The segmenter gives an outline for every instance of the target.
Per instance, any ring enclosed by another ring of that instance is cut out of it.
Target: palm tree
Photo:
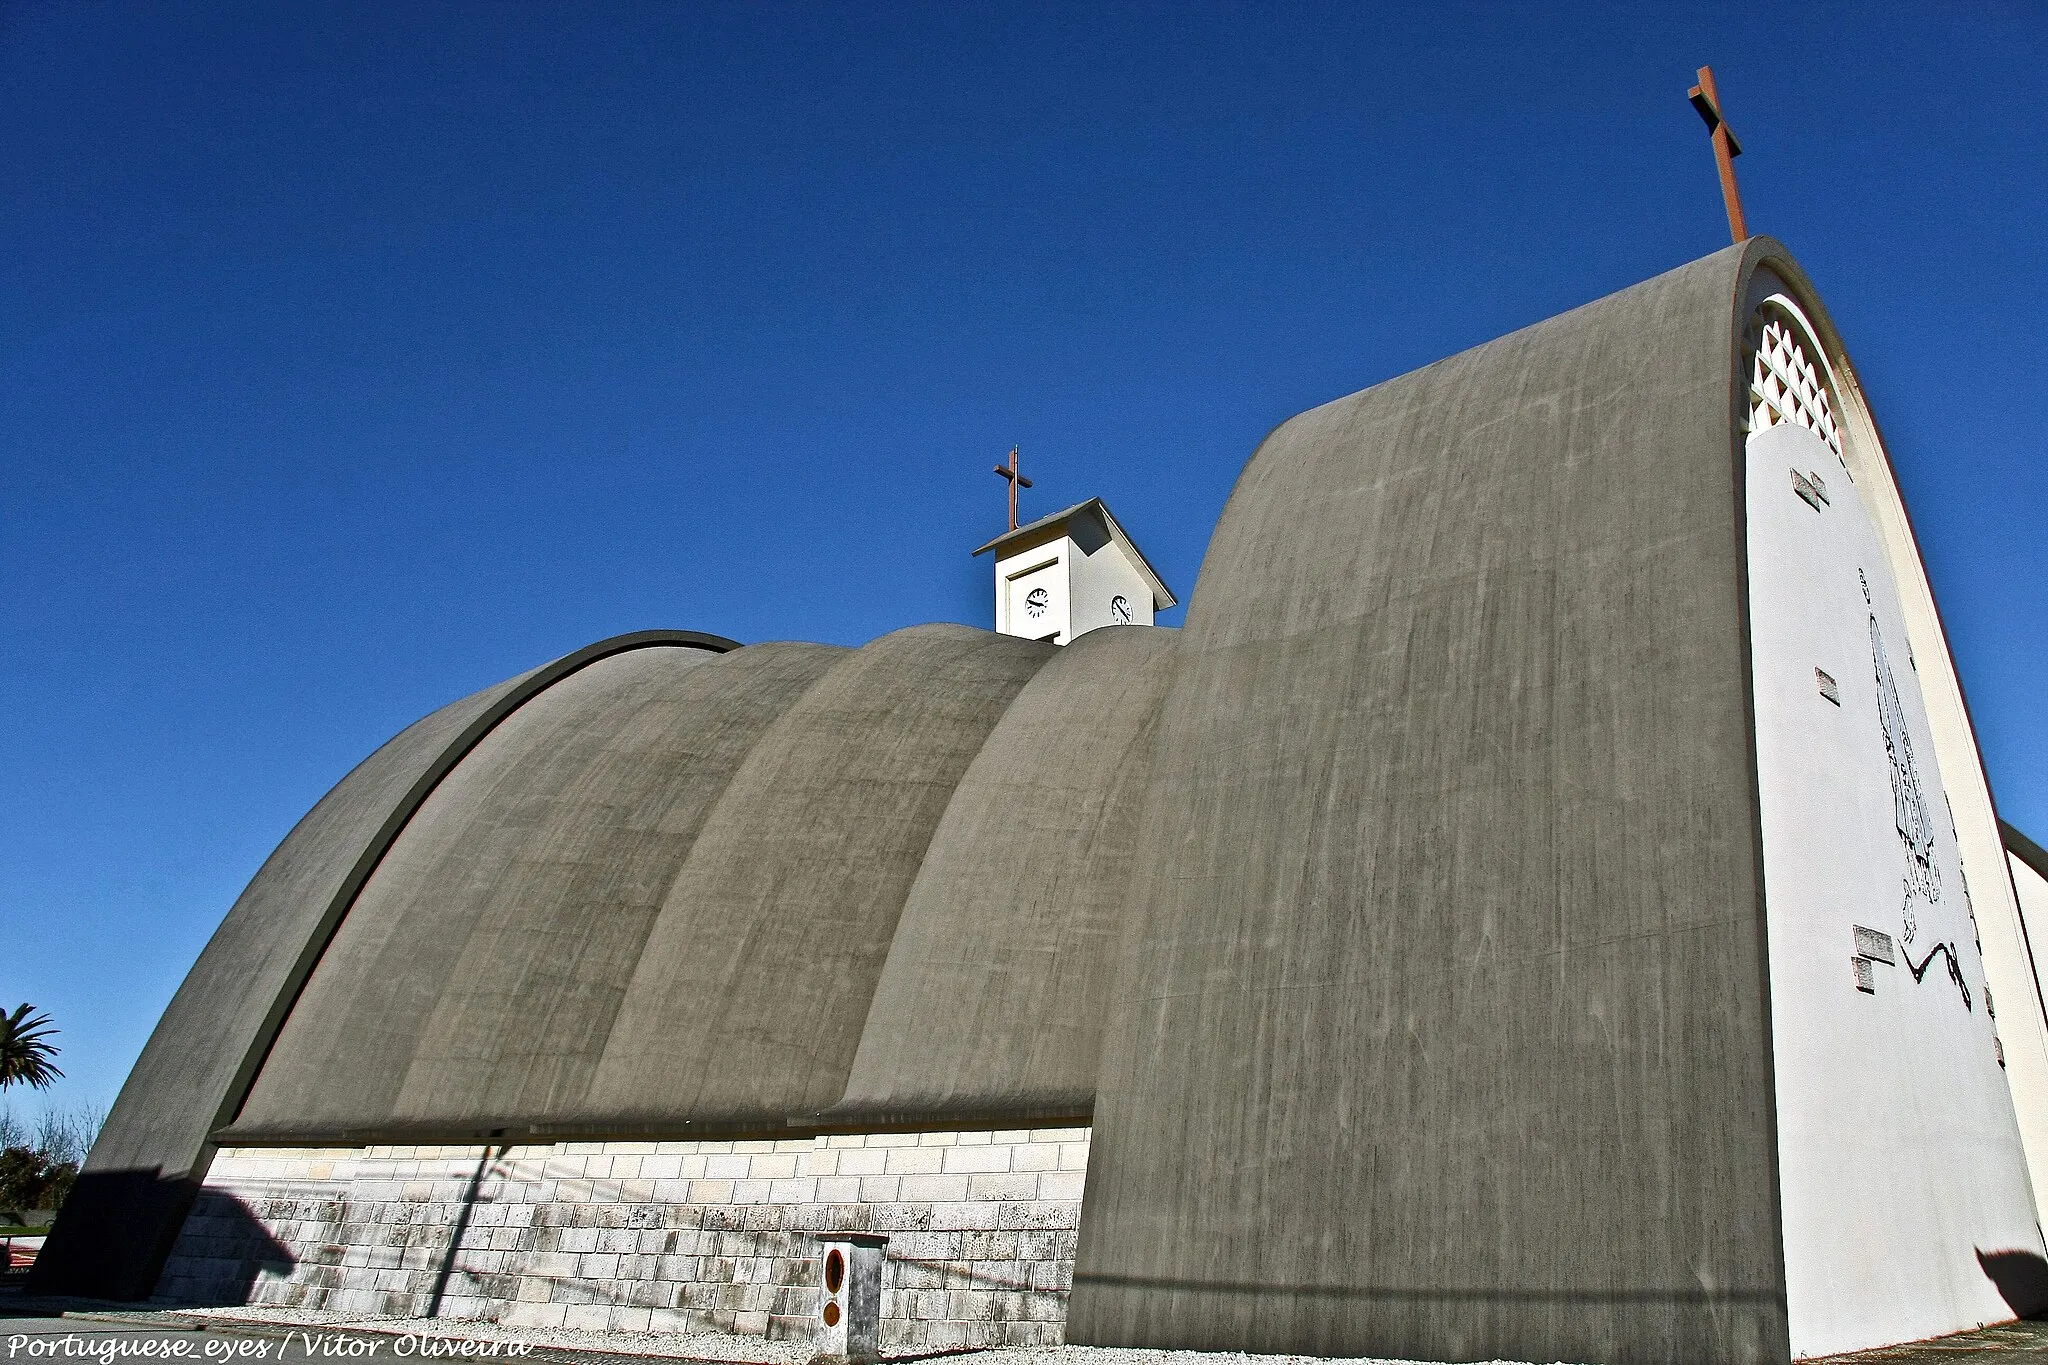
[[[46,1038],[56,1032],[46,1015],[34,1012],[31,1004],[23,1003],[11,1014],[0,1013],[0,1090],[23,1082],[33,1088],[46,1088],[64,1074],[51,1063],[57,1050]]]

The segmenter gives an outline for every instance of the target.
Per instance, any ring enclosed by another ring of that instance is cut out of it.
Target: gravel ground
[[[745,1365],[808,1365],[815,1349],[808,1344],[719,1333],[622,1333],[516,1327],[466,1320],[382,1317],[317,1310],[265,1307],[178,1310],[184,1315],[288,1326],[310,1326],[491,1341],[524,1342],[537,1346],[625,1355],[677,1357]],[[1035,1348],[1003,1348],[906,1356],[903,1360],[958,1360],[960,1365],[1427,1365],[1431,1363],[1370,1358],[1345,1361],[1314,1357],[1073,1346]],[[1495,1361],[1491,1365],[1531,1365],[1527,1362]]]

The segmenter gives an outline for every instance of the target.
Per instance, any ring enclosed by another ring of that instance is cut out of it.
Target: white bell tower
[[[1154,614],[1176,605],[1175,597],[1099,498],[1092,499],[1009,531],[975,550],[974,555],[995,552],[995,629],[1000,633],[1065,644],[1093,629],[1114,625],[1152,625]]]

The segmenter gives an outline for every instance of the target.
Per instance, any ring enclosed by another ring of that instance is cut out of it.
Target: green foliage
[[[88,1103],[70,1110],[44,1110],[31,1129],[6,1109],[0,1109],[0,1209],[56,1209],[63,1202],[104,1121],[105,1110]]]
[[[53,1161],[41,1153],[26,1147],[10,1147],[0,1151],[0,1206],[25,1210],[58,1208],[71,1189],[78,1172],[77,1163],[69,1161]]]
[[[58,1049],[47,1038],[57,1032],[46,1015],[35,1012],[31,1004],[23,1003],[10,1014],[0,1014],[0,1090],[21,1082],[33,1088],[46,1088],[63,1074],[52,1062]]]

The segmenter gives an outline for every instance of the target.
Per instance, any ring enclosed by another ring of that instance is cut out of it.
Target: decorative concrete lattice
[[[1843,450],[1824,372],[1809,358],[1803,328],[1781,305],[1768,301],[1753,315],[1747,344],[1753,358],[1749,403],[1748,432],[1755,433],[1785,422],[1803,426],[1819,435],[1839,458]]]
[[[618,1331],[732,1331],[800,1341],[814,1337],[821,1306],[817,1233],[855,1231],[887,1234],[881,1345],[886,1350],[1060,1344],[1071,1282],[1090,1130],[1082,1129],[835,1136],[804,1140],[571,1143],[507,1148],[383,1146],[364,1149],[228,1149],[220,1153],[159,1281],[159,1298],[174,1302],[252,1303]]]

